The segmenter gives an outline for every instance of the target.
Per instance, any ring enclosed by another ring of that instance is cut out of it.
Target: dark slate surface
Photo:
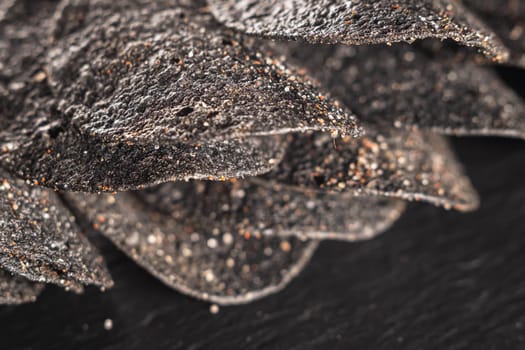
[[[477,348],[486,349],[525,348],[525,193],[524,178],[525,142],[514,140],[482,139],[462,139],[454,143],[482,197],[482,209],[472,214],[449,212],[426,205],[411,205],[404,217],[386,234],[368,242],[354,244],[331,242],[323,243],[312,262],[296,281],[281,293],[246,306],[222,308],[217,315],[210,314],[208,304],[185,297],[165,287],[122,255],[110,249],[109,265],[117,286],[106,294],[90,288],[84,296],[77,296],[53,287],[46,288],[36,304],[0,308],[0,337],[3,349],[168,349],[295,348],[444,349]],[[105,318],[111,318],[115,324],[112,330],[104,330]]]

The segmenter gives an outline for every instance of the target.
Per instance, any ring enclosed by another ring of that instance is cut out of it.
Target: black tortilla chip
[[[495,61],[506,61],[509,53],[494,33],[457,1],[443,0],[403,0],[399,1],[381,0],[346,1],[332,0],[294,0],[290,1],[280,0],[208,0],[212,12],[219,21],[227,26],[245,33],[279,39],[303,40],[313,43],[356,45],[401,42],[412,42],[417,39],[434,38],[442,40],[451,39],[461,44],[478,48]]]
[[[325,194],[314,191],[294,191],[278,185],[272,186],[255,185],[253,179],[249,178],[245,180],[235,180],[223,182],[203,181],[177,182],[163,184],[137,193],[140,198],[151,207],[177,218],[181,222],[195,222],[204,219],[224,231],[224,228],[233,230],[232,234],[242,234],[294,237],[305,239],[334,239],[350,241],[369,239],[385,231],[396,221],[404,210],[406,204],[402,200],[373,197],[357,197],[339,194]]]
[[[92,222],[94,227],[111,240],[137,263],[169,286],[181,292],[197,298],[220,304],[237,304],[249,302],[280,290],[301,271],[317,247],[317,241],[302,241],[294,237],[284,238],[257,235],[246,232],[239,234],[228,228],[219,226],[219,222],[211,221],[202,218],[192,221],[183,221],[170,211],[168,206],[161,210],[145,202],[139,196],[128,193],[94,195],[68,193],[65,198]],[[156,193],[160,202],[171,194],[160,190]],[[155,195],[150,191],[149,196]]]
[[[311,81],[277,59],[259,53],[253,40],[246,40],[217,25],[211,16],[192,9],[176,6],[159,9],[144,8],[140,10],[118,9],[94,3],[89,8],[84,26],[61,38],[49,52],[47,69],[54,93],[61,99],[58,109],[65,114],[72,124],[84,133],[114,142],[153,143],[197,143],[254,136],[262,136],[312,130],[323,131],[346,135],[358,134],[358,127],[354,116],[340,108],[323,93],[317,90]]]
[[[346,138],[342,139],[333,139],[328,135],[315,133],[311,135],[295,135],[285,157],[276,170],[264,175],[266,181],[259,181],[261,185],[276,183],[298,190],[315,190],[331,193],[346,193],[361,196],[370,196],[377,195],[415,201],[425,201],[448,208],[466,211],[477,209],[479,202],[478,196],[456,160],[445,139],[438,135],[413,131],[404,131],[372,132],[373,128],[368,127],[369,135],[359,139]]]
[[[52,283],[77,292],[82,292],[82,285],[94,285],[104,288],[111,287],[113,283],[101,257],[96,250],[80,232],[72,216],[64,206],[53,191],[35,186],[22,180],[15,179],[5,172],[1,170],[0,175],[0,268],[14,274],[36,282]]]
[[[37,181],[40,185],[62,190],[91,192],[116,191],[135,189],[171,180],[192,179],[222,179],[262,174],[271,170],[282,158],[286,144],[280,136],[250,138],[191,145],[183,143],[165,143],[138,144],[127,142],[107,142],[96,137],[82,133],[66,124],[60,117],[61,113],[37,99],[26,106],[27,112],[17,117],[17,123],[13,125],[14,131],[8,130],[0,131],[0,164],[21,178]],[[54,116],[56,120],[49,120],[49,116]]]
[[[289,61],[304,67],[348,107],[357,113],[364,122],[371,123],[381,130],[393,128],[406,129],[417,129],[453,135],[490,135],[525,138],[525,103],[510,87],[506,86],[490,67],[482,67],[465,60],[451,52],[448,59],[405,44],[398,44],[390,47],[382,46],[366,46],[356,47],[311,45],[295,43],[275,43],[269,48],[279,54],[286,55]],[[441,46],[441,53],[448,50]]]

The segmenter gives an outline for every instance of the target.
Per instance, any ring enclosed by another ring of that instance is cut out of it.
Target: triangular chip
[[[54,192],[40,187],[34,187],[23,181],[15,179],[5,172],[0,171],[0,268],[33,281],[57,284],[65,288],[80,292],[83,285],[94,285],[104,288],[111,287],[113,283],[101,257],[96,250],[80,232],[72,216],[60,201]]]
[[[270,185],[271,193],[263,189],[267,186],[258,185],[258,190],[251,192],[247,192],[247,199],[240,213],[236,217],[237,222],[236,226],[237,232],[260,232],[266,235],[274,235],[282,237],[298,237],[303,239],[357,241],[370,239],[386,231],[397,221],[407,206],[403,200],[375,197],[360,197],[341,194],[324,194],[291,190],[287,190],[278,185]]]
[[[334,139],[325,134],[299,135],[295,136],[285,157],[276,170],[264,176],[268,183],[275,182],[298,190],[305,189],[314,189],[331,193],[345,193],[368,196],[375,195],[428,202],[448,208],[467,211],[476,209],[479,204],[478,196],[456,160],[445,139],[440,136],[412,131],[407,132],[394,130],[383,133],[372,133],[373,128],[368,127],[369,135],[360,139]]]
[[[280,39],[304,40],[313,43],[358,45],[365,44],[390,43],[403,41],[410,42],[423,38],[451,39],[464,45],[477,47],[494,60],[503,61],[508,58],[508,52],[493,32],[483,25],[479,19],[465,9],[459,2],[451,0],[404,0],[398,1],[382,0],[343,1],[339,0],[208,0],[212,12],[221,23],[245,33]]]
[[[302,241],[293,237],[287,238],[271,237],[247,233],[239,234],[220,225],[221,218],[216,216],[212,222],[202,217],[192,221],[183,220],[170,211],[169,205],[163,210],[157,210],[162,200],[168,194],[161,191],[157,193],[159,205],[153,207],[142,200],[136,195],[127,193],[94,195],[67,193],[67,199],[94,224],[92,225],[109,238],[138,264],[169,286],[183,293],[205,300],[221,304],[237,304],[249,302],[280,290],[301,271],[317,247],[317,241]]]
[[[24,278],[17,276],[13,276],[6,271],[0,270],[0,305],[13,305],[34,302],[44,287],[44,285],[31,282]]]
[[[279,43],[271,46],[271,50],[288,57],[293,63],[306,67],[314,77],[330,88],[330,92],[369,123],[375,124],[377,129],[386,130],[390,128],[419,129],[455,135],[492,135],[525,138],[525,103],[510,87],[506,86],[490,67],[481,67],[454,57],[446,59],[402,43],[390,47],[382,46],[367,46],[357,47],[312,45],[292,43]]]
[[[217,25],[211,16],[189,8],[173,6],[165,10],[153,10],[148,7],[138,10],[117,10],[109,6],[98,5],[95,1],[89,8],[96,16],[88,12],[84,27],[59,40],[49,53],[48,70],[54,93],[62,99],[58,107],[76,127],[84,133],[114,142],[152,143],[197,143],[253,136],[282,134],[297,131],[317,130],[352,136],[358,133],[357,121],[350,112],[341,110],[336,104],[315,88],[309,80],[281,62],[258,52],[253,40],[246,40]]]
[[[182,222],[191,221],[207,220],[217,226],[217,229],[233,229],[233,234],[267,235],[284,237],[293,236],[305,239],[335,239],[353,241],[371,238],[383,232],[397,220],[405,208],[405,202],[401,200],[372,197],[357,197],[340,194],[325,194],[314,191],[294,191],[278,185],[268,187],[255,184],[253,179],[224,182],[198,181],[168,183],[139,192],[138,195],[151,207],[172,215]]]
[[[135,189],[174,179],[218,179],[262,174],[273,169],[282,157],[286,144],[279,136],[251,138],[191,145],[180,143],[165,143],[137,144],[126,142],[107,142],[91,135],[86,135],[67,124],[61,116],[46,99],[36,98],[27,102],[25,114],[20,114],[10,128],[0,130],[0,164],[22,178],[37,182],[41,185],[63,190],[94,192]]]

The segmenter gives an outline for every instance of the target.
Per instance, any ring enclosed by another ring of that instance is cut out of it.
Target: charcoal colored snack
[[[463,211],[475,210],[479,204],[479,197],[454,157],[445,139],[439,135],[422,133],[415,131],[410,132],[391,130],[384,133],[376,132],[359,139],[346,138],[335,140],[323,134],[300,135],[294,138],[286,155],[275,171],[264,175],[269,183],[276,182],[295,189],[314,189],[331,193],[350,193],[357,196],[381,196],[399,198],[411,201],[424,201],[447,208],[452,208]]]
[[[3,170],[0,175],[0,265],[2,269],[36,282],[52,283],[77,292],[82,292],[82,285],[95,285],[101,288],[108,288],[112,286],[113,282],[105,266],[103,259],[82,234],[70,212],[60,201],[53,191],[46,189],[12,177]]]
[[[0,135],[4,135],[0,143],[0,164],[18,176],[51,188],[63,190],[94,192],[136,189],[171,180],[198,179],[219,179],[260,174],[270,171],[282,157],[287,144],[278,136],[228,140],[191,145],[184,143],[164,143],[140,144],[125,142],[107,142],[62,124],[60,119],[53,121],[48,120],[49,115],[58,116],[62,114],[51,106],[41,106],[37,101],[25,104],[30,109],[24,114],[18,115],[18,123],[15,131],[9,130],[0,131]],[[41,124],[33,124],[41,120]]]
[[[457,1],[443,0],[423,0],[419,1],[405,0],[393,2],[389,0],[340,1],[336,0],[295,0],[291,1],[279,0],[209,0],[211,10],[218,20],[228,26],[245,33],[280,39],[304,40],[311,43],[359,45],[400,42],[412,42],[417,39],[434,38],[443,40],[451,39],[463,45],[476,47],[496,61],[505,61],[508,57],[508,51],[493,32]]]
[[[248,232],[241,234],[234,232],[232,227],[221,227],[211,221],[200,218],[184,221],[179,219],[169,206],[158,205],[153,207],[131,194],[101,194],[68,194],[67,199],[93,223],[93,227],[107,237],[138,264],[169,286],[188,295],[223,305],[245,303],[275,292],[283,288],[291,279],[301,271],[317,247],[318,241],[302,241],[296,238],[283,238],[254,235]],[[156,195],[161,198],[167,195],[161,187],[155,192],[150,191],[149,196]]]
[[[136,193],[147,205],[168,212],[180,221],[193,220],[210,220],[211,226],[215,221],[221,227],[229,227],[233,233],[242,235],[247,232],[257,235],[288,237],[298,237],[302,239],[334,239],[350,241],[357,241],[371,238],[383,232],[395,222],[406,208],[403,200],[368,197],[345,196],[324,194],[313,191],[291,190],[279,185],[268,186],[255,184],[258,178],[253,179],[224,181],[195,181],[168,183]]]
[[[462,55],[452,53],[449,59],[431,53],[420,48],[400,43],[389,47],[380,45],[355,47],[341,46],[311,45],[295,43],[274,43],[268,49],[285,56],[298,66],[304,66],[310,74],[327,86],[331,86],[331,92],[365,121],[382,130],[392,128],[412,130],[416,128],[420,130],[452,135],[495,136],[525,138],[525,102],[497,76],[491,67],[479,66],[470,61],[463,61]]]
[[[99,16],[83,28],[61,40],[49,51],[48,68],[53,92],[66,100],[58,107],[71,119],[71,123],[87,134],[116,142],[150,143],[157,142],[166,144],[180,142],[191,144],[253,136],[265,136],[300,131],[316,130],[345,135],[357,135],[359,131],[354,116],[340,109],[314,87],[307,77],[301,76],[273,58],[259,53],[250,41],[231,34],[210,23],[210,16],[181,8],[158,11],[135,10],[116,14],[103,21]]]

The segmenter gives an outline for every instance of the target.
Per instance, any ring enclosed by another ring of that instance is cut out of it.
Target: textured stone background
[[[482,209],[472,214],[449,212],[427,205],[413,204],[399,222],[385,234],[371,241],[356,244],[324,242],[307,269],[283,292],[246,306],[222,308],[217,315],[210,314],[208,304],[185,297],[165,287],[107,244],[108,263],[117,284],[111,292],[102,293],[90,288],[83,297],[67,293],[56,287],[47,287],[36,304],[0,308],[0,349],[233,349],[277,348],[290,349],[330,348],[345,349],[523,349],[525,345],[525,142],[491,138],[455,139],[454,145],[482,199]],[[523,75],[509,69],[502,73],[516,85],[523,85]],[[105,330],[103,321],[108,318],[113,319],[113,330]]]

